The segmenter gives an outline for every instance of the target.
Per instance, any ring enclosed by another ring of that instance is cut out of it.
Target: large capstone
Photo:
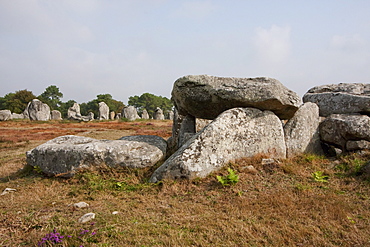
[[[303,102],[311,102],[315,103],[319,106],[320,112],[320,116],[326,117],[332,114],[338,114],[361,113],[370,114],[370,84],[358,83],[340,83],[338,84],[332,84],[320,86],[315,87],[310,89],[303,97]]]
[[[86,137],[68,135],[55,138],[27,152],[27,163],[33,167],[37,167],[45,173],[49,175],[55,175],[63,177],[71,177],[79,170],[87,168],[92,168],[96,166],[105,165],[112,167],[124,167],[141,168],[151,166],[164,159],[166,155],[167,142],[162,138],[157,136],[140,136],[124,137],[119,140],[99,140]]]
[[[253,108],[234,108],[226,111],[221,114],[213,121],[192,137],[171,156],[155,171],[150,180],[151,182],[155,182],[165,179],[178,179],[182,178],[189,179],[206,176],[212,172],[219,169],[232,160],[244,157],[250,157],[260,153],[264,153],[276,158],[286,158],[286,150],[282,125],[280,120],[272,111],[263,111]]]
[[[253,107],[262,110],[269,110],[273,112],[281,119],[290,119],[294,114],[302,103],[301,98],[294,92],[288,89],[281,83],[275,79],[263,77],[257,78],[243,78],[219,77],[204,75],[188,75],[175,81],[172,92],[172,98],[178,110],[180,115],[191,115],[198,118],[208,119],[212,120],[226,110],[237,107]]]

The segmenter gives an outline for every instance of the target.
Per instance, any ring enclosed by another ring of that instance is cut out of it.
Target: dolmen
[[[370,148],[369,113],[369,84],[352,83],[322,86],[311,89],[304,95],[303,100],[294,92],[285,87],[282,83],[275,79],[266,77],[249,78],[218,77],[206,75],[190,75],[179,78],[173,85],[172,98],[175,106],[173,117],[172,136],[166,141],[159,137],[147,137],[133,136],[111,141],[72,136],[58,137],[28,152],[27,157],[28,164],[40,167],[46,174],[72,176],[76,171],[88,166],[93,167],[103,163],[113,167],[127,166],[136,168],[152,166],[161,161],[165,161],[153,173],[149,181],[154,183],[166,179],[191,179],[204,177],[228,164],[232,160],[262,154],[274,159],[287,158],[304,153],[323,155],[327,147],[341,148],[344,152]],[[124,117],[128,116],[128,109],[122,113]],[[133,118],[137,117],[134,111]]]

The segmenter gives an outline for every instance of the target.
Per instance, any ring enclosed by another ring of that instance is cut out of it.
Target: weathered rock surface
[[[123,118],[125,118],[131,121],[133,121],[137,119],[141,119],[140,118],[135,107],[133,106],[126,106],[128,107],[124,107],[122,113]]]
[[[370,141],[370,117],[363,115],[337,114],[332,114],[323,121],[319,126],[321,139],[322,141],[340,148],[345,151],[346,150],[346,145],[348,141],[359,141],[361,140]]]
[[[144,119],[149,119],[150,118],[148,113],[146,109],[144,109],[142,113],[142,114],[141,118]]]
[[[51,120],[62,120],[62,115],[60,111],[56,110],[52,110],[51,113]]]
[[[323,154],[319,133],[319,123],[320,125],[319,109],[317,105],[313,103],[309,102],[302,105],[291,119],[285,124],[284,129],[285,139],[287,150],[287,157],[292,157],[292,156],[304,153],[319,154]]]
[[[82,120],[81,119],[80,107],[78,103],[74,103],[72,107],[69,108],[67,113],[68,119],[78,120]]]
[[[99,120],[108,120],[109,118],[109,109],[108,105],[104,102],[101,102],[97,105],[99,105]]]
[[[43,121],[47,121],[50,120],[51,115],[50,111],[50,107],[46,104],[37,99],[34,99],[30,102],[29,102],[23,114],[24,115],[31,120]]]
[[[12,117],[10,118],[15,119],[24,119],[25,117],[23,113],[19,114],[16,113],[12,113]]]
[[[282,119],[290,119],[294,114],[302,103],[301,99],[298,95],[281,84],[278,80],[264,77],[256,78],[229,78],[204,75],[189,75],[176,80],[172,92],[172,98],[180,114],[185,115],[189,114],[198,118],[213,119],[226,110],[236,107],[253,107],[262,110],[269,110],[273,112]]]
[[[57,175],[63,177],[71,177],[79,170],[87,168],[93,168],[94,166],[107,165],[111,167],[129,167],[138,168],[151,166],[163,159],[166,155],[166,148],[167,144],[165,140],[157,136],[140,136],[124,137],[119,140],[99,140],[86,137],[68,135],[55,138],[27,152],[27,163],[32,166],[37,166],[45,173],[49,175]]]
[[[173,120],[174,118],[174,111],[170,111],[168,114],[168,118],[169,120]]]
[[[163,120],[165,119],[162,109],[161,110],[158,106],[155,111],[153,119],[154,118],[156,120]]]
[[[110,120],[114,120],[116,115],[114,111],[111,111],[110,114]]]
[[[122,117],[122,113],[117,113],[115,118],[117,119],[121,119]]]
[[[361,140],[357,141],[347,141],[346,146],[346,150],[349,151],[354,151],[359,150],[370,149],[370,142],[365,140]]]
[[[12,119],[12,114],[10,110],[0,110],[0,121],[6,121]]]
[[[320,111],[320,115],[325,117],[334,114],[362,113],[370,114],[370,84],[358,83],[341,83],[337,84],[332,84],[315,87],[311,89],[304,95],[303,100],[305,102],[311,102],[316,103],[319,107]]]
[[[253,108],[236,108],[225,111],[221,114],[212,122],[199,132],[197,133],[170,157],[155,171],[150,180],[151,182],[155,182],[165,179],[176,179],[183,178],[192,179],[198,177],[204,177],[225,165],[228,161],[244,157],[252,156],[259,153],[265,153],[277,158],[282,158],[286,157],[286,150],[282,125],[280,120],[275,114],[270,111],[263,111]]]

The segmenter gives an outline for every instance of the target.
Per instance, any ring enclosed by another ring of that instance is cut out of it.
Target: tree
[[[153,116],[156,108],[158,107],[162,109],[165,115],[171,111],[173,107],[173,104],[171,100],[165,97],[161,96],[157,96],[153,94],[148,93],[144,93],[140,96],[133,96],[129,97],[129,99],[128,104],[134,106],[140,115],[145,108],[148,112],[150,116]]]
[[[18,113],[19,114],[23,112],[27,106],[29,102],[36,98],[36,97],[32,92],[25,89],[26,90],[21,90],[17,91],[14,93],[10,93],[6,95],[0,99],[1,109],[7,109],[14,113]]]
[[[47,87],[43,93],[38,97],[42,102],[48,104],[51,109],[51,110],[55,110],[59,108],[62,102],[61,102],[60,98],[64,97],[63,96],[63,93],[60,92],[58,87],[54,85],[50,85],[52,86]]]

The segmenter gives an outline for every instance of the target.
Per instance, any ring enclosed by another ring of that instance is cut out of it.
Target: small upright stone
[[[110,114],[110,119],[113,120],[115,119],[115,115],[116,115],[114,111],[111,111]]]
[[[51,120],[62,120],[62,116],[60,111],[56,110],[52,110],[51,113]]]
[[[68,109],[68,114],[67,112],[68,119],[77,120],[81,120],[81,118],[80,107],[78,103],[74,103],[73,106]]]
[[[146,109],[144,109],[142,113],[142,117],[140,118],[145,119],[149,119],[150,118],[148,113]]]
[[[135,107],[133,106],[127,106],[123,108],[122,115],[123,117],[131,121],[133,121],[137,119],[141,119],[140,118]]]
[[[157,107],[154,114],[154,119],[157,120],[163,120],[165,119],[162,109],[161,109],[158,107]]]
[[[99,105],[99,120],[108,120],[109,118],[109,109],[108,105],[104,102],[100,102]]]

